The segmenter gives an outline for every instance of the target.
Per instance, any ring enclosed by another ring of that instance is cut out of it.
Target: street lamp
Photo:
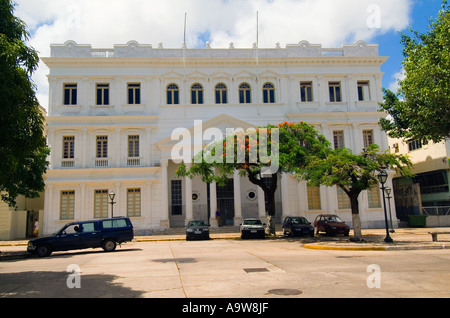
[[[395,232],[394,227],[393,229],[392,218],[391,209],[390,200],[392,197],[390,196],[391,192],[391,188],[389,187],[385,187],[385,191],[387,195],[389,211],[390,221],[391,225],[391,229],[390,232],[393,233]]]
[[[387,172],[383,169],[379,172],[378,177],[379,181],[381,184],[381,188],[383,195],[383,203],[385,219],[386,235],[385,239],[383,240],[387,243],[389,243],[393,242],[392,238],[389,236],[389,232],[388,225],[386,208],[385,199],[385,189],[384,185],[387,180],[388,174],[387,176]]]
[[[117,202],[114,202],[115,194],[112,190],[109,194],[110,201],[111,207],[111,218],[113,218],[113,205]]]

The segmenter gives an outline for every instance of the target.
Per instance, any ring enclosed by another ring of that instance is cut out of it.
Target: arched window
[[[227,102],[227,88],[225,84],[221,83],[220,83],[215,86],[215,94],[216,104],[226,104]]]
[[[191,103],[194,104],[203,104],[203,88],[201,84],[197,83],[191,86]]]
[[[265,83],[263,86],[263,103],[275,103],[275,88],[273,84],[271,83]]]
[[[244,103],[251,103],[251,89],[250,85],[246,83],[242,83],[239,87],[239,103],[243,104]]]
[[[178,85],[174,84],[169,84],[167,87],[166,93],[167,97],[167,104],[179,104],[179,89]]]

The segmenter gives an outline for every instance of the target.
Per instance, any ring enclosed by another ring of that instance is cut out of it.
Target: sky
[[[14,14],[26,23],[30,37],[28,44],[37,50],[40,57],[50,57],[50,44],[62,44],[71,39],[79,44],[90,44],[94,48],[113,48],[114,44],[124,44],[132,40],[155,47],[161,42],[165,48],[181,48],[185,35],[187,48],[203,48],[208,40],[212,48],[227,48],[232,41],[236,48],[251,48],[257,37],[260,48],[274,48],[278,41],[281,47],[305,40],[313,44],[320,44],[324,47],[338,48],[343,44],[352,44],[359,40],[379,45],[379,54],[390,58],[380,67],[383,74],[383,87],[396,91],[397,79],[402,77],[403,46],[400,42],[400,32],[411,34],[410,28],[423,33],[427,32],[430,18],[436,19],[442,4],[442,0],[167,0],[163,1],[145,0],[13,0],[16,4]],[[37,89],[37,97],[41,105],[47,109],[48,105],[48,69],[41,61],[38,69],[32,77]],[[186,30],[184,27],[186,16]]]

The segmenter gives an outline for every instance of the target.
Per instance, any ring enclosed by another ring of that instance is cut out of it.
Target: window
[[[418,149],[422,148],[422,142],[419,140],[409,140],[408,143],[408,147],[409,151],[417,150]]]
[[[225,84],[221,83],[215,86],[215,94],[216,104],[226,104],[227,102],[227,88]]]
[[[181,180],[171,180],[171,210],[172,215],[181,215],[182,213],[182,193]]]
[[[320,187],[316,186],[311,186],[307,185],[308,208],[310,210],[320,210],[321,208],[320,195]]]
[[[64,105],[77,105],[77,84],[64,84],[64,102],[63,100]]]
[[[358,100],[361,101],[366,101],[370,100],[369,82],[367,81],[358,81],[357,84],[358,96]]]
[[[102,227],[105,228],[115,228],[128,227],[127,221],[124,219],[115,219],[113,220],[106,220],[102,221]]]
[[[265,83],[263,86],[263,103],[275,103],[275,88],[273,84],[271,83]]]
[[[350,200],[347,194],[338,186],[336,186],[337,191],[338,209],[350,209],[351,207]]]
[[[109,84],[96,84],[96,105],[109,105]]]
[[[61,191],[60,202],[60,220],[70,220],[74,219],[75,196],[75,191],[73,190],[68,190],[66,191]]]
[[[84,233],[89,232],[94,232],[96,231],[96,227],[94,222],[90,222],[88,223],[84,223],[80,224],[80,231]]]
[[[63,136],[63,159],[73,159],[74,157],[74,149],[75,137],[73,136]]]
[[[329,92],[330,102],[341,102],[341,86],[340,82],[329,82]]]
[[[128,157],[139,157],[139,135],[129,135],[128,138]]]
[[[141,189],[139,188],[135,188],[131,189],[127,189],[127,216],[130,217],[140,217],[141,215]]]
[[[108,136],[97,136],[96,139],[96,157],[99,158],[107,158],[108,156]]]
[[[300,93],[301,101],[304,102],[311,102],[313,101],[312,92],[312,82],[300,82]]]
[[[179,87],[175,84],[169,84],[167,87],[166,96],[167,94],[167,104],[179,104]]]
[[[250,85],[246,83],[242,83],[239,87],[239,103],[243,104],[246,103],[251,103],[251,89]]]
[[[344,148],[344,132],[342,131],[333,131],[333,137],[334,145],[334,149],[343,148]]]
[[[108,216],[108,192],[107,188],[102,190],[95,190],[94,197],[94,218],[107,218]]]
[[[203,104],[203,86],[197,83],[191,86],[191,103],[194,104]]]
[[[445,170],[438,170],[440,171],[426,172],[428,173],[417,174],[413,179],[415,183],[420,183],[420,190],[421,194],[440,193],[445,192],[449,193],[449,185],[447,173]]]
[[[373,130],[363,130],[363,140],[364,148],[366,148],[371,145],[373,144]]]
[[[367,190],[368,196],[368,202],[369,208],[381,208],[380,189],[379,191],[378,184]]]
[[[128,83],[127,88],[128,86],[128,104],[139,104],[141,103],[140,99],[141,95],[140,97],[141,84],[139,83]]]

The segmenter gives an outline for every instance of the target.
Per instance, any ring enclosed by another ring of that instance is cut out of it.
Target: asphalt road
[[[418,297],[450,298],[450,250],[351,251],[317,250],[303,248],[301,243],[294,239],[272,240],[260,240],[162,241],[126,243],[110,254],[98,249],[64,252],[56,252],[49,258],[25,258],[0,262],[0,297],[37,297],[128,298],[132,297],[157,298],[274,298],[280,297],[311,298],[337,297],[388,298]]]

